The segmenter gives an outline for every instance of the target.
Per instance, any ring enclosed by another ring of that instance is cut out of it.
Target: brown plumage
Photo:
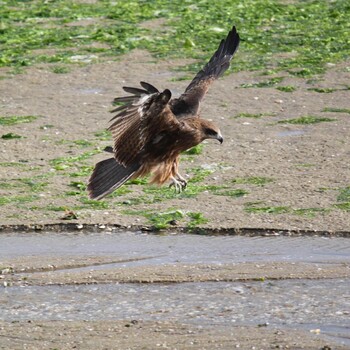
[[[223,139],[219,129],[212,122],[199,118],[199,106],[211,83],[226,71],[239,44],[239,36],[234,26],[226,38],[222,40],[217,50],[207,64],[197,74],[180,97],[175,99],[171,99],[171,92],[167,89],[161,92],[149,83],[141,82],[141,88],[124,87],[123,89],[131,95],[114,99],[114,102],[120,102],[125,103],[111,111],[117,113],[111,120],[110,130],[114,141],[114,148],[107,147],[106,151],[113,153],[114,157],[97,163],[88,183],[89,197],[95,199],[100,199],[112,192],[130,179],[152,174],[151,183],[163,184],[170,179],[176,190],[180,191],[186,187],[187,182],[178,172],[179,157],[180,153],[210,138],[215,139],[222,143]]]

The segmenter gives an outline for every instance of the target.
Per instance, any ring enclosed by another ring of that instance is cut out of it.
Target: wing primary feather
[[[118,106],[118,107],[110,111],[110,113],[114,113],[120,111],[124,110],[122,109],[127,109],[128,106],[126,105],[121,105],[123,106]]]
[[[165,89],[160,95],[161,98],[164,104],[164,105],[169,102],[169,99],[170,101],[172,95],[170,90],[169,89]]]
[[[150,94],[157,93],[160,91],[152,85],[146,82],[142,81],[141,80],[140,84],[143,88],[149,92]]]
[[[138,107],[129,107],[128,105],[128,107],[121,111],[113,117],[111,118],[109,122],[114,121],[112,120],[117,120],[116,122],[117,124],[120,120],[128,118],[134,115],[137,111]],[[115,124],[113,123],[111,126],[112,126]]]
[[[130,93],[139,97],[144,94],[148,94],[148,91],[147,90],[131,87],[123,87],[123,90],[126,92]]]
[[[121,96],[123,97],[118,97],[113,100],[113,103],[126,102],[130,102],[134,100],[135,100],[135,96]]]
[[[131,106],[135,104],[137,105],[139,100],[140,101],[144,102],[143,101],[139,99],[144,97],[141,95],[150,95],[155,93],[159,93],[159,90],[152,85],[148,83],[142,81],[141,83],[140,81],[141,86],[145,89],[136,88],[132,87],[123,87],[124,91],[125,91],[132,94],[132,96],[126,96],[118,97],[113,100],[113,103],[125,103],[125,105],[119,106],[110,111],[113,113],[128,110]],[[122,117],[122,113],[118,113],[116,116],[111,119],[112,120],[118,117]]]
[[[221,76],[227,69],[233,56],[239,45],[240,39],[235,27],[234,25],[232,29],[228,34],[226,38],[221,41],[219,47],[209,61],[203,68],[201,71],[199,71],[195,77],[186,89],[186,92],[190,90],[197,85],[199,81],[204,80],[208,78],[217,78]]]
[[[199,106],[201,101],[207,92],[212,82],[221,76],[228,68],[233,56],[239,45],[240,38],[234,25],[225,39],[222,39],[217,49],[208,62],[196,75],[187,87],[184,93],[178,99],[173,99],[170,103],[172,112],[175,114],[178,119],[190,116],[198,116]]]

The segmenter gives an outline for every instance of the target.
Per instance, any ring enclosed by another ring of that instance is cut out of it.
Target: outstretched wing
[[[239,45],[240,39],[235,27],[234,25],[232,29],[228,34],[226,38],[222,40],[218,48],[207,64],[197,74],[188,86],[185,91],[178,99],[174,99],[171,104],[171,108],[173,112],[177,117],[181,117],[190,115],[195,116],[198,112],[200,102],[208,90],[212,82],[223,74],[228,68],[233,56]]]
[[[126,167],[138,161],[144,147],[150,140],[155,137],[159,131],[165,130],[169,127],[178,122],[169,107],[168,103],[171,97],[171,92],[167,89],[161,92],[151,85],[141,81],[141,86],[145,89],[126,87],[122,88],[127,92],[131,93],[131,95],[114,99],[114,102],[123,102],[125,104],[116,108],[111,112],[119,112],[110,120],[114,123],[108,128],[112,133],[114,144],[113,150],[115,158],[118,162]]]

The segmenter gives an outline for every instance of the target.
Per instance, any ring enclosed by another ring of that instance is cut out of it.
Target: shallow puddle
[[[161,320],[165,319],[180,320],[184,322],[198,322],[204,324],[233,323],[262,325],[269,324],[281,324],[290,325],[308,323],[344,325],[346,323],[350,326],[349,310],[350,302],[350,282],[342,279],[335,284],[333,280],[313,281],[307,280],[289,281],[278,281],[234,283],[219,282],[168,284],[114,284],[67,286],[31,286],[6,288],[1,294],[2,318],[6,320],[44,319],[49,320],[82,320],[125,319]]]
[[[341,343],[350,342],[346,335],[350,333],[350,284],[348,280],[324,280],[320,281],[308,280],[289,280],[287,281],[233,283],[217,282],[169,284],[117,284],[72,286],[16,287],[4,289],[0,295],[0,299],[2,319],[7,321],[22,320],[132,320],[155,321],[173,321],[203,325],[219,326],[238,325],[252,325],[264,327],[279,326],[318,332],[341,339]]]
[[[54,234],[36,234],[4,235],[0,236],[0,257],[6,259],[27,256],[55,256],[68,255],[73,256],[100,255],[115,256],[122,259],[130,259],[144,257],[150,257],[142,260],[124,263],[125,266],[153,265],[175,263],[217,263],[266,262],[272,261],[305,262],[315,262],[319,263],[326,262],[350,261],[350,240],[346,238],[300,237],[273,237],[209,236],[187,235],[178,234],[174,235],[152,235],[127,232],[129,233],[69,234],[64,233]]]
[[[250,325],[262,327],[284,327],[320,333],[329,336],[340,344],[350,344],[350,280],[345,278],[303,280],[299,279],[238,282],[155,283],[139,284],[135,283],[46,286],[14,286],[0,289],[1,319],[6,321],[27,320],[131,320],[172,321],[202,325],[226,326],[231,325]],[[283,262],[294,263],[305,262],[317,265],[350,264],[350,240],[345,238],[297,237],[245,237],[182,235],[153,235],[127,232],[123,233],[77,234],[9,234],[0,236],[0,260],[34,257],[72,257],[103,256],[134,260],[109,264],[93,265],[73,269],[79,271],[116,267],[122,268],[178,264],[204,264],[211,265],[272,262]]]

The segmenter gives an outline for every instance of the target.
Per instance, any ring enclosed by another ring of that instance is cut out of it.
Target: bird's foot
[[[177,171],[176,176],[177,180],[182,184],[183,189],[185,189],[187,186],[187,182]]]
[[[181,178],[177,180],[181,183],[182,189],[183,190],[185,190],[187,186],[187,181],[185,179]]]
[[[175,174],[175,176],[178,182],[179,181],[181,183],[183,191],[185,188],[186,190],[187,184],[187,182],[183,176],[181,176],[181,174],[177,171]]]
[[[171,179],[172,181],[169,186],[170,189],[173,185],[175,189],[175,193],[180,193],[185,189],[187,185],[187,181],[185,179],[181,178],[175,179],[177,178],[173,177]]]

